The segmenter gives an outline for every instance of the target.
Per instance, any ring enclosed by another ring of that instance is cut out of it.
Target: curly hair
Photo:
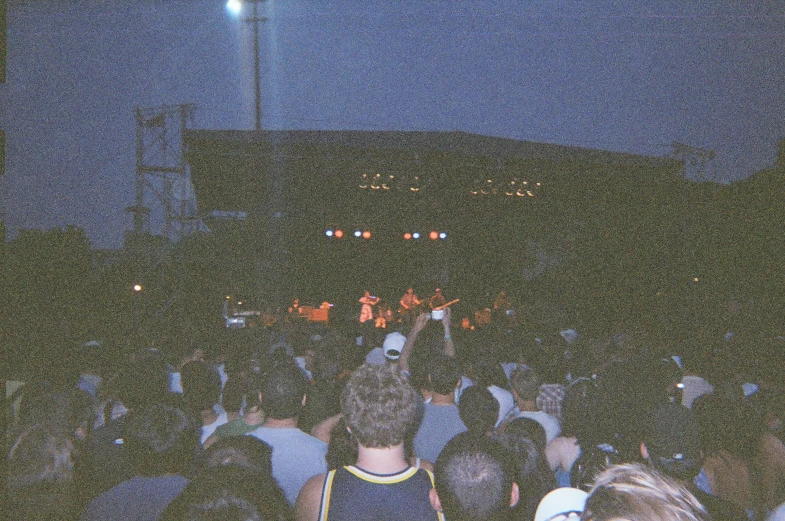
[[[348,427],[362,446],[372,448],[391,447],[402,443],[407,435],[412,433],[418,422],[422,407],[422,401],[416,390],[411,386],[405,376],[393,365],[374,366],[366,364],[357,369],[352,375],[346,385],[341,396],[341,410]]]

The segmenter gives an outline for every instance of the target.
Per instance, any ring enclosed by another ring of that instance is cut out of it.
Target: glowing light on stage
[[[362,237],[365,239],[370,239],[371,237],[371,232],[366,230],[362,232]]]
[[[133,291],[136,292],[141,292],[143,288],[142,287],[141,285],[137,284],[136,283],[133,287]]]
[[[429,238],[432,240],[437,240],[438,238],[438,233],[435,231],[431,231],[429,234]]]
[[[325,233],[326,236],[328,237],[332,237],[334,234],[333,230],[327,230]]]
[[[339,239],[343,237],[343,231],[339,229],[335,231],[334,236]]]
[[[439,234],[439,238],[441,239],[445,239],[447,238],[447,234],[444,232],[440,232]]]
[[[405,232],[403,236],[405,240],[409,240],[412,239],[412,234],[408,232]]]
[[[420,234],[419,232],[414,232],[412,235],[413,239],[419,239],[421,235]]]
[[[354,236],[358,238],[362,236],[362,231],[358,230],[355,230],[354,235]]]

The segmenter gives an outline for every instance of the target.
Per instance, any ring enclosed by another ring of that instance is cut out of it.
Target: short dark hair
[[[435,486],[445,517],[451,521],[485,521],[507,519],[510,514],[510,503],[512,488],[516,473],[513,454],[507,449],[497,442],[485,437],[479,438],[462,434],[453,438],[445,447],[437,459],[435,466]]]
[[[124,442],[132,465],[136,472],[149,476],[157,476],[172,473],[184,473],[193,462],[199,440],[197,427],[193,417],[178,408],[162,404],[157,404],[140,410],[130,412],[124,430]]]
[[[209,471],[216,468],[226,466],[236,466],[250,469],[261,474],[272,476],[272,448],[265,442],[253,436],[229,436],[220,438],[202,453],[197,461],[200,471]]]
[[[275,419],[287,419],[297,417],[301,411],[303,398],[306,392],[307,383],[303,374],[299,368],[293,364],[286,363],[274,368],[267,377],[264,387],[262,399],[263,407],[267,417]]]
[[[538,395],[541,383],[538,375],[533,369],[521,366],[517,366],[513,370],[510,377],[511,386],[521,400],[534,401]]]
[[[349,427],[359,443],[365,447],[390,447],[402,443],[407,435],[411,433],[421,410],[421,397],[395,365],[384,365],[378,366],[366,364],[354,371],[341,395],[341,411]]]
[[[476,386],[470,386],[462,392],[458,406],[460,418],[469,431],[478,435],[482,435],[489,431],[493,430],[498,418],[500,406],[498,402],[487,388]]]
[[[290,521],[294,519],[293,513],[282,491],[275,481],[246,468],[229,466],[216,468],[213,472],[200,474],[187,485],[183,491],[166,509],[161,517],[162,521],[205,521],[217,519],[224,521],[246,521],[250,519],[261,521]]]
[[[432,358],[428,366],[428,373],[430,390],[436,393],[444,395],[448,395],[454,392],[461,377],[457,364],[453,358],[443,355]]]

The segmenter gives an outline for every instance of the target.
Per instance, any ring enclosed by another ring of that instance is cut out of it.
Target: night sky
[[[717,152],[709,179],[729,183],[774,165],[778,142],[785,134],[785,2],[716,2],[652,1],[630,2],[548,1],[270,0],[259,5],[269,20],[261,29],[263,126],[268,129],[452,130],[486,135],[661,156],[669,153],[672,140]],[[10,239],[21,228],[48,228],[72,224],[85,228],[95,248],[120,247],[131,218],[123,210],[134,201],[135,107],[196,103],[194,129],[252,129],[254,124],[253,61],[251,27],[229,14],[222,0],[8,0],[8,44],[7,83],[0,86],[0,126],[8,136],[4,185],[6,221]]]

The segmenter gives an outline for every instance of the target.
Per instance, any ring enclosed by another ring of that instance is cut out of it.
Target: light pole
[[[258,11],[258,4],[267,0],[227,0],[227,8],[237,16],[243,11],[243,4],[248,3],[252,3],[252,15],[249,17],[240,17],[241,22],[248,22],[253,24],[254,56],[254,74],[255,96],[255,130],[261,130],[261,97],[260,74],[259,28],[259,23],[267,21],[267,17],[259,16]]]

